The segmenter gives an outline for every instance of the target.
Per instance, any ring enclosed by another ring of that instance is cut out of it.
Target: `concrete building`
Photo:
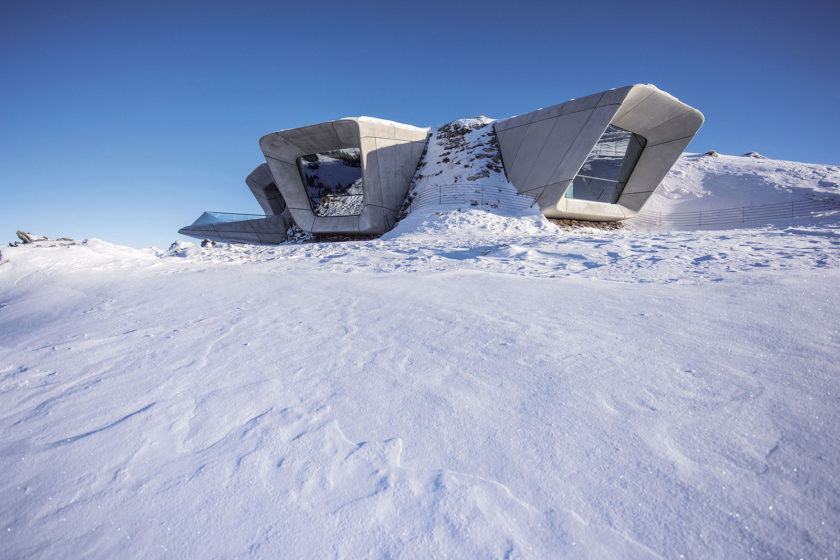
[[[376,234],[384,233],[393,227],[429,135],[428,129],[367,117],[357,117],[338,120],[269,134],[260,139],[260,145],[269,167],[295,223],[305,231],[317,233]]]
[[[543,214],[548,217],[611,221],[623,220],[636,214],[655,190],[703,123],[704,117],[699,111],[650,85],[636,85],[606,91],[496,122],[494,126],[508,180],[522,193],[535,198]]]
[[[612,221],[630,218],[640,210],[703,123],[703,114],[651,85],[636,85],[606,91],[493,123],[506,176],[520,194],[531,198],[546,217]],[[429,136],[429,129],[361,116],[270,133],[259,140],[267,163],[257,167],[245,181],[266,215],[262,216],[206,212],[195,222],[179,231],[184,235],[230,242],[275,243],[285,241],[288,228],[294,224],[304,231],[319,234],[373,235],[393,228]]]
[[[267,164],[260,164],[246,179],[246,183],[266,215],[237,214],[218,212],[205,212],[192,224],[180,229],[179,233],[195,238],[232,243],[273,244],[281,243],[287,239],[287,230],[293,223],[292,217],[274,181]]]

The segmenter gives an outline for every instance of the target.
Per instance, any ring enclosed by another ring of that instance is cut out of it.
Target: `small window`
[[[611,203],[616,203],[622,192],[646,144],[646,139],[639,135],[610,124],[602,135],[566,192],[565,198]]]
[[[314,213],[318,216],[353,216],[361,214],[363,202],[363,179],[361,165],[361,152],[359,148],[346,148],[342,149],[301,156],[296,160]]]

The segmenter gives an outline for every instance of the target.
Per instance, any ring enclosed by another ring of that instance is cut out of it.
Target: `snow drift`
[[[771,225],[711,231],[559,230],[535,211],[450,206],[413,212],[381,239],[340,243],[288,243],[274,247],[174,245],[169,251],[129,249],[94,240],[52,248],[39,243],[2,250],[0,269],[0,533],[2,556],[12,558],[95,557],[567,557],[597,558],[838,556],[840,442],[837,373],[840,230],[835,213]],[[837,190],[838,168],[750,158],[686,156],[666,181],[657,205],[699,209]]]

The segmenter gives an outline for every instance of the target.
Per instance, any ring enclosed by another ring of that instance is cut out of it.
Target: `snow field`
[[[176,244],[167,251],[130,249],[92,240],[55,248],[44,242],[0,251],[0,558],[232,558],[318,557],[831,558],[840,555],[838,369],[840,227],[834,214],[760,227],[717,231],[559,230],[536,212],[450,207],[415,211],[381,239],[340,243],[289,243],[274,247]],[[675,170],[700,174],[682,183],[670,175],[659,203],[664,208],[728,207],[736,202],[830,193],[837,168],[744,158],[688,158]],[[480,128],[466,134],[467,144],[486,147]],[[789,175],[767,176],[789,163]]]

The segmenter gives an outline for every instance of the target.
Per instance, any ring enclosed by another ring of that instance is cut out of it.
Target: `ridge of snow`
[[[48,241],[1,249],[0,272],[0,545],[8,557],[520,557],[524,558],[797,557],[835,557],[840,513],[834,505],[840,465],[837,354],[840,224],[838,218],[713,231],[559,230],[537,213],[441,207],[408,214],[394,231],[376,240],[258,246],[175,243],[167,250],[133,250],[94,239],[50,248]],[[839,168],[729,156],[702,158],[688,155],[666,180],[659,204],[694,208],[834,193]]]

